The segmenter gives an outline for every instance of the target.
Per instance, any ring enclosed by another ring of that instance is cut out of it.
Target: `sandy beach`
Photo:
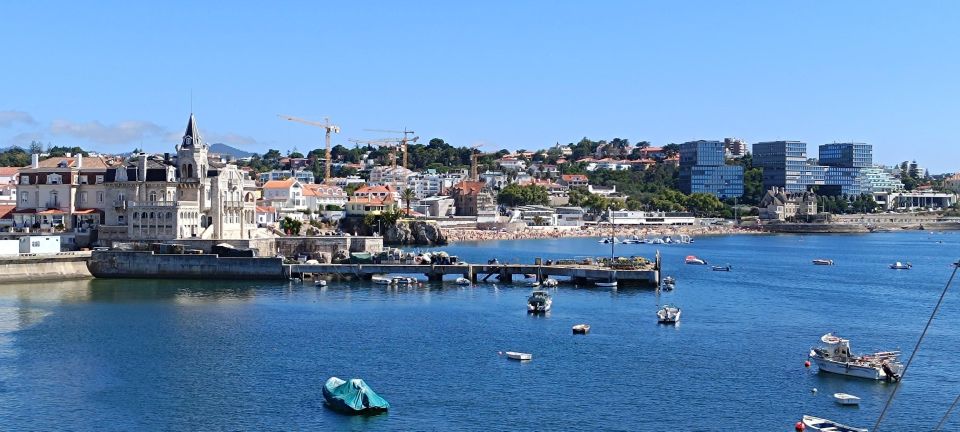
[[[523,229],[502,231],[498,230],[454,229],[446,229],[446,234],[450,242],[473,241],[514,240],[571,237],[594,237],[601,238],[610,236],[610,229],[606,227],[599,228],[591,227],[584,229],[568,227],[528,227]],[[745,234],[758,234],[760,231],[727,226],[664,226],[660,227],[617,227],[616,236],[621,239],[628,238],[653,238],[670,236],[676,238],[683,234],[694,238],[701,236]]]

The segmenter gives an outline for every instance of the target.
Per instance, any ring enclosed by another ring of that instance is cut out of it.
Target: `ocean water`
[[[663,255],[664,273],[678,278],[676,291],[658,294],[650,289],[603,289],[562,286],[554,292],[554,311],[542,318],[525,313],[526,286],[485,284],[462,288],[450,282],[413,289],[389,289],[363,284],[332,284],[325,288],[296,283],[146,280],[97,280],[0,286],[0,430],[184,430],[723,430],[789,430],[804,413],[870,428],[894,385],[818,373],[803,366],[808,350],[829,330],[850,338],[855,352],[902,348],[905,361],[960,254],[960,233],[911,232],[862,235],[796,235],[704,237],[689,245],[618,245],[617,255]],[[882,428],[889,431],[930,430],[960,391],[955,359],[960,358],[960,293],[954,286],[906,378]],[[529,261],[539,258],[609,255],[610,247],[590,238],[462,243],[444,249],[467,260]],[[323,407],[320,387],[329,376],[362,378],[393,405],[389,413],[371,417],[342,416]],[[664,301],[684,308],[680,326],[657,326],[655,312]],[[734,268],[729,274],[681,263],[690,254]],[[837,406],[830,395],[840,391],[863,397],[860,408]],[[520,364],[497,355],[506,349],[533,353],[534,361]],[[572,336],[570,326],[584,321],[593,327],[588,336]],[[911,271],[893,271],[886,266],[896,260],[914,263]],[[834,258],[836,266],[812,266],[813,258]],[[947,430],[960,430],[959,413],[947,424]]]

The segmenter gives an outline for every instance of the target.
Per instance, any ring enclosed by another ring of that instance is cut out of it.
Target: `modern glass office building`
[[[819,165],[849,168],[867,168],[872,166],[872,145],[861,143],[833,143],[829,144],[824,144],[819,146]]]
[[[681,191],[688,194],[695,193],[708,193],[720,198],[728,198],[739,197],[743,195],[743,167],[738,165],[725,165],[724,143],[720,141],[700,141],[686,142],[680,145],[680,165],[679,180]]]
[[[872,165],[872,145],[857,143],[842,143],[826,144],[819,147],[820,165],[812,164],[807,160],[806,143],[795,141],[773,141],[753,144],[753,160],[754,166],[762,167],[764,188],[780,187],[789,192],[802,192],[816,186],[820,193],[832,195],[840,194],[849,195],[858,195],[863,191],[861,170]]]

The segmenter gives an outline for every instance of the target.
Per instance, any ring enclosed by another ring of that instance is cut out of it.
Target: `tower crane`
[[[340,127],[336,125],[331,124],[328,118],[325,117],[323,123],[312,121],[290,116],[282,115],[278,115],[278,117],[287,120],[325,129],[325,171],[324,182],[328,184],[331,177],[331,166],[332,162],[331,147],[331,133],[340,133]]]
[[[409,135],[413,135],[416,133],[413,131],[409,131],[405,127],[403,131],[392,130],[374,129],[363,129],[366,131],[377,132],[392,133],[403,134],[403,138],[400,138],[398,143],[401,148],[403,156],[403,162],[402,166],[407,169],[408,161],[408,151],[407,146],[409,141],[410,142],[416,143],[420,136],[413,136],[412,138],[408,138]]]
[[[496,154],[497,153],[489,153],[479,152],[478,149],[484,145],[482,144],[478,144],[470,147],[471,151],[470,158],[471,165],[470,166],[470,181],[478,181],[478,174],[477,170],[478,166],[478,158],[484,156]]]

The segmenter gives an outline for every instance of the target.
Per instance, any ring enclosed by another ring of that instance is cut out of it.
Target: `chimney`
[[[147,153],[140,153],[138,156],[138,181],[142,182],[146,181],[147,157]]]
[[[39,154],[35,153],[31,155],[31,167],[35,169],[39,168]]]
[[[76,165],[75,163],[77,170],[82,169],[83,157],[84,156],[80,153],[78,153],[76,157]]]
[[[171,163],[170,162],[170,154],[169,152],[165,152],[164,155],[164,162],[167,164]]]

